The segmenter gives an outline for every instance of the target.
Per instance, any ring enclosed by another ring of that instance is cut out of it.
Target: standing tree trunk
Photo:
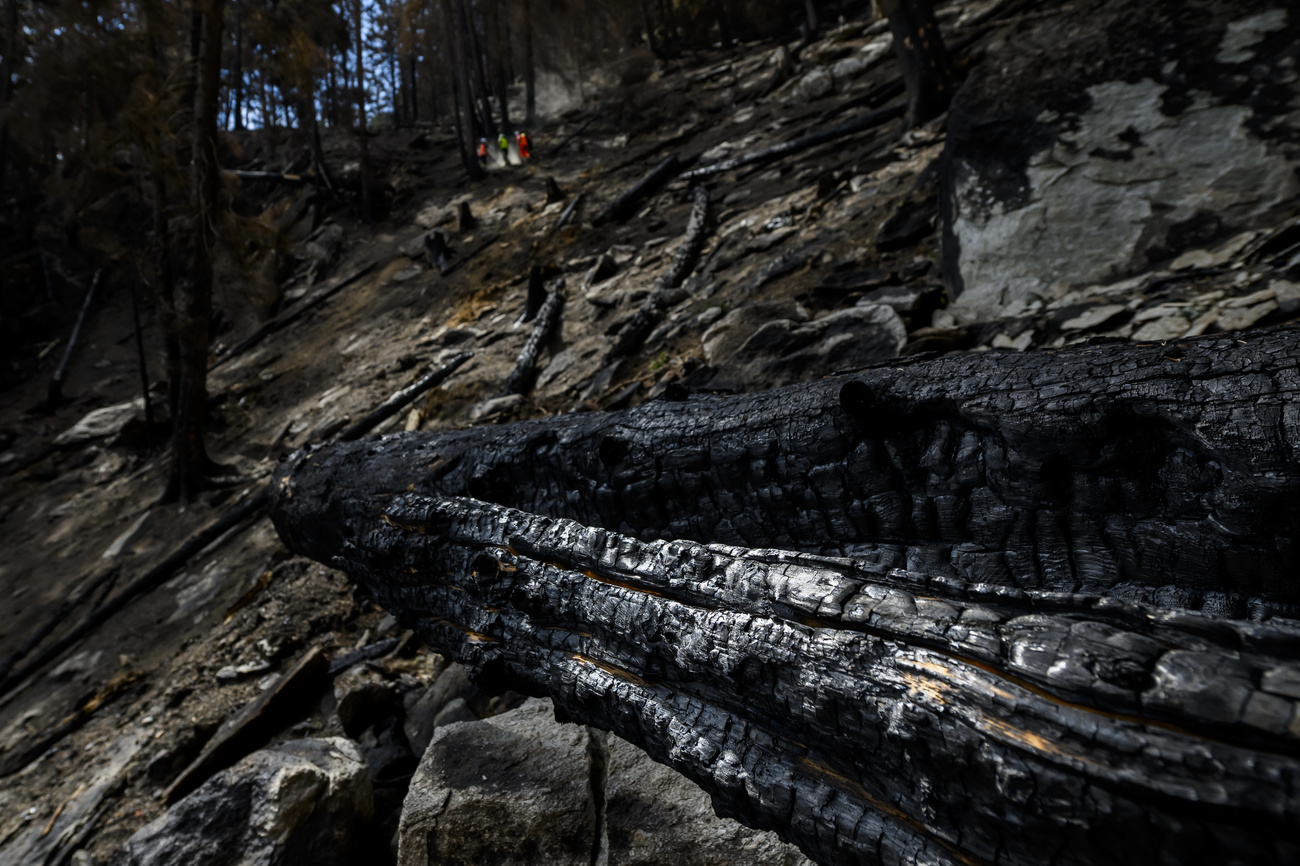
[[[0,192],[4,189],[7,164],[9,133],[8,135],[7,110],[13,94],[14,56],[17,46],[18,10],[17,0],[8,0],[6,8],[6,25],[5,44],[3,61],[0,65]]]
[[[922,124],[942,114],[951,100],[954,86],[952,72],[930,0],[881,0],[880,5],[890,24],[895,50],[899,58],[908,95],[908,110],[906,123],[909,128]],[[810,11],[812,0],[807,0]]]
[[[720,39],[724,48],[729,47],[732,43],[732,34],[729,22],[724,5],[723,0],[712,0],[712,4],[718,23]],[[811,4],[811,0],[807,1]]]
[[[243,131],[245,127],[243,117],[243,96],[244,92],[243,71],[243,33],[242,29],[243,9],[243,0],[235,0],[235,49],[234,68],[231,75],[231,84],[234,95],[234,129]]]
[[[482,128],[490,139],[495,139],[498,133],[494,116],[490,104],[490,92],[488,88],[483,55],[477,36],[469,5],[463,0],[458,0],[459,16],[458,16],[468,64],[468,72],[472,74],[471,88],[477,99]]]
[[[475,139],[479,136],[468,79],[469,75],[464,58],[466,51],[465,45],[459,36],[459,28],[455,25],[458,16],[452,6],[452,0],[443,0],[444,27],[451,50],[449,61],[452,83],[458,138],[460,145],[462,162],[470,179],[480,180],[485,174],[475,154]]]
[[[368,224],[372,222],[370,179],[370,162],[366,121],[366,101],[364,67],[364,39],[362,13],[363,9],[362,0],[354,0],[353,9],[353,18],[357,41],[356,48],[356,80],[357,126],[359,145],[361,200],[361,216]]]
[[[533,31],[531,5],[531,0],[523,0],[523,36],[524,58],[525,100],[525,121],[530,127],[536,123],[536,77],[534,61]]]
[[[502,22],[500,13],[499,0],[486,0],[486,25],[488,32],[488,43],[490,55],[488,61],[493,74],[493,83],[500,106],[501,131],[509,136],[511,127],[508,104],[507,52],[508,41],[503,40],[501,32]]]
[[[205,445],[205,417],[207,406],[206,376],[210,343],[215,248],[217,243],[216,208],[221,185],[217,148],[217,116],[219,105],[223,0],[205,0],[202,11],[202,51],[199,61],[200,84],[192,165],[196,235],[193,244],[193,275],[178,301],[177,320],[180,374],[179,399],[174,423],[171,475],[165,497],[188,503],[202,490],[212,465]]]

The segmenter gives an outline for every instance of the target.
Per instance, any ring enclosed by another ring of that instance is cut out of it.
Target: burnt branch
[[[622,221],[631,215],[642,200],[670,178],[676,171],[680,164],[677,155],[670,155],[628,189],[610,202],[593,218],[593,224],[598,226],[611,221]]]
[[[704,244],[708,219],[709,193],[705,187],[697,187],[694,193],[694,201],[683,240],[666,271],[659,279],[639,309],[619,333],[618,340],[610,351],[610,358],[626,357],[638,351],[670,305],[673,295],[690,273]]]

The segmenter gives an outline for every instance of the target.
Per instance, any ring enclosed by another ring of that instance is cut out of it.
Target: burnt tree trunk
[[[444,20],[444,29],[451,47],[450,63],[462,163],[471,181],[484,178],[484,170],[476,155],[476,140],[480,135],[480,126],[475,114],[469,78],[468,61],[466,57],[468,50],[456,20],[460,17],[451,0],[445,0],[442,4]]]
[[[235,29],[234,46],[235,52],[234,67],[231,73],[231,86],[234,92],[233,97],[234,128],[241,131],[245,129],[243,114],[244,82],[243,61],[243,6],[244,0],[235,0],[235,14],[234,19]]]
[[[357,41],[356,48],[356,88],[357,130],[359,146],[360,181],[361,192],[360,207],[362,219],[368,223],[372,223],[371,174],[370,157],[366,115],[366,94],[364,70],[364,38],[362,14],[362,0],[354,0],[353,13]]]
[[[937,117],[946,110],[953,94],[954,86],[952,72],[930,0],[880,0],[881,9],[888,17],[895,50],[900,62],[908,95],[907,127],[911,128]]]
[[[17,34],[19,24],[17,0],[7,0],[5,14],[5,42],[3,59],[0,63],[0,191],[4,190],[9,144],[7,111],[13,95],[13,79],[15,71],[15,53],[18,45]]]
[[[822,863],[1108,863],[1285,862],[1300,843],[1300,632],[1295,541],[1300,524],[1300,331],[1282,329],[1163,345],[1109,345],[1017,356],[982,354],[902,363],[756,395],[652,403],[623,413],[573,415],[452,433],[414,434],[296,454],[276,470],[270,514],[293,550],[346,570],[433,646],[465,662],[481,681],[551,696],[565,716],[622,735],[704,786],[720,812],[781,833]]]
[[[223,0],[205,0],[202,9],[202,44],[193,156],[193,207],[196,229],[193,244],[193,274],[177,298],[175,317],[179,355],[179,383],[172,438],[172,461],[165,499],[188,503],[204,488],[207,476],[217,469],[207,454],[205,436],[207,401],[206,376],[210,348],[215,246],[218,242],[216,222],[217,202],[221,186],[217,142],[217,117],[219,106]]]
[[[525,123],[532,127],[536,121],[536,89],[531,0],[523,0],[522,4],[523,14],[523,35],[525,99]]]
[[[499,396],[526,395],[531,389],[537,376],[537,361],[542,349],[558,328],[565,301],[566,280],[559,278],[537,312],[534,328],[519,355],[514,369],[508,378]]]

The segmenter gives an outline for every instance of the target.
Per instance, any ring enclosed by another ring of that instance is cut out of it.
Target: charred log
[[[1300,440],[1300,418],[1293,410],[1300,387],[1300,330],[1260,330],[1244,343],[1230,336],[1191,339],[1177,346],[1113,344],[1018,356],[994,353],[909,361],[761,394],[650,403],[624,413],[561,416],[500,428],[426,434],[319,451],[295,480],[306,503],[364,491],[407,489],[438,496],[466,496],[621,530],[645,539],[680,538],[859,557],[974,582],[1064,591],[1096,592],[1237,616],[1300,611],[1300,584],[1293,579],[1300,514],[1300,470],[1291,448]]]
[[[534,328],[519,355],[514,369],[507,379],[500,396],[519,394],[525,394],[531,389],[537,374],[537,361],[542,349],[558,326],[564,303],[566,281],[562,278],[556,281],[537,314]]]
[[[610,353],[611,358],[626,357],[636,352],[653,330],[668,307],[673,291],[679,288],[690,273],[703,246],[708,218],[709,193],[705,187],[698,187],[694,194],[694,201],[684,238],[668,269],[660,278],[651,292],[629,322],[620,331],[618,339]]]
[[[292,549],[347,570],[432,644],[463,660],[481,677],[552,697],[568,717],[615,731],[709,789],[720,812],[781,833],[821,862],[1118,863],[1287,860],[1300,846],[1300,629],[1295,574],[1300,476],[1300,330],[1282,329],[1168,345],[1101,345],[1027,355],[978,354],[899,363],[762,394],[651,403],[622,413],[563,416],[502,427],[396,437],[297,454],[277,470],[271,515]]]
[[[629,189],[619,195],[602,209],[593,219],[593,224],[598,226],[611,221],[621,221],[629,217],[644,198],[668,180],[676,172],[680,162],[675,154],[667,157]]]
[[[409,386],[395,393],[361,419],[340,433],[337,438],[341,441],[352,441],[360,438],[391,417],[422,395],[443,382],[453,374],[460,366],[473,357],[472,353],[464,352],[457,354],[434,370],[428,373]]]
[[[901,104],[880,108],[834,126],[805,134],[792,140],[684,172],[680,175],[681,179],[693,180],[744,167],[769,162],[812,147],[827,143],[847,136],[877,128],[904,115],[906,107]]]

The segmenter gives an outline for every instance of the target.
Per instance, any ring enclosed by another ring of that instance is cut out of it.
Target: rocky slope
[[[967,79],[946,118],[904,134],[896,121],[770,160],[662,184],[622,220],[590,225],[602,207],[670,154],[691,171],[757,152],[899,99],[888,33],[881,24],[846,22],[790,59],[775,45],[751,45],[659,65],[652,76],[552,121],[535,136],[537,158],[464,186],[447,130],[384,132],[372,146],[387,185],[388,216],[369,228],[338,204],[316,214],[297,189],[245,181],[242,196],[277,208],[295,266],[263,307],[292,308],[374,264],[318,307],[217,367],[211,377],[214,451],[247,479],[184,511],[155,506],[164,464],[149,452],[136,406],[128,296],[119,290],[95,314],[65,390],[75,399],[52,418],[27,414],[43,393],[44,377],[0,394],[2,658],[82,588],[87,601],[63,620],[79,619],[257,486],[281,454],[333,436],[426,370],[465,350],[474,357],[449,380],[377,431],[446,429],[560,412],[615,409],[689,389],[755,391],[922,352],[1043,350],[1093,339],[1158,341],[1293,322],[1300,313],[1300,20],[1281,4],[980,1],[945,5],[939,16]],[[200,861],[291,862],[305,853],[443,863],[452,849],[506,862],[695,862],[798,863],[797,850],[710,815],[704,795],[599,732],[552,722],[540,705],[483,691],[409,637],[340,574],[287,554],[266,521],[239,525],[33,677],[0,697],[0,863]],[[528,394],[499,397],[533,326],[522,322],[532,267],[552,286],[563,275],[567,300]],[[704,246],[681,286],[664,286],[701,184],[711,192]],[[277,169],[293,154],[288,137],[262,131],[241,142],[244,168]],[[635,353],[613,358],[610,349],[655,289],[654,324]],[[231,282],[224,348],[235,348],[259,323]],[[326,154],[345,177],[353,147],[339,137]],[[194,781],[193,798],[165,810],[178,778]],[[446,243],[443,269],[428,254],[431,235]],[[185,772],[206,748],[225,757]],[[225,817],[195,827],[187,809]],[[563,198],[548,203],[546,178],[556,180]],[[577,195],[576,218],[555,227]]]

